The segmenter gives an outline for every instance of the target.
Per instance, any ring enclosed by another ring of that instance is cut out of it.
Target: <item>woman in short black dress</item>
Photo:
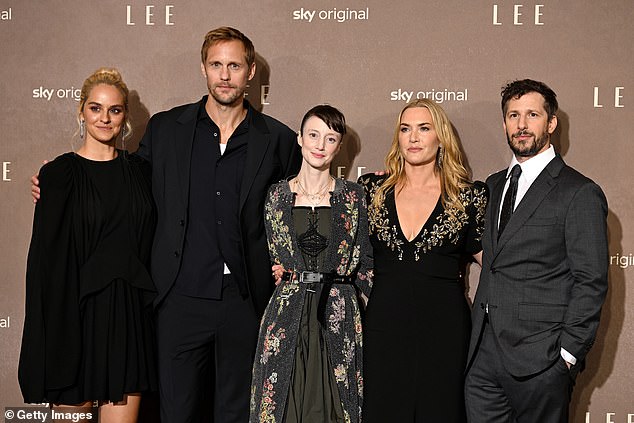
[[[36,206],[27,266],[25,320],[19,368],[19,380],[25,403],[49,402],[55,409],[70,406],[87,408],[98,402],[100,422],[136,422],[141,392],[156,389],[156,379],[151,306],[154,289],[148,270],[150,252],[155,223],[155,212],[149,184],[147,165],[117,149],[115,143],[120,134],[123,140],[130,132],[128,90],[117,69],[96,70],[83,84],[78,117],[83,144],[77,151],[64,154],[42,167],[39,176],[42,195]]]

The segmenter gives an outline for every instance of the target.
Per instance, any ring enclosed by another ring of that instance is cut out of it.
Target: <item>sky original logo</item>
[[[56,88],[46,88],[41,86],[32,90],[32,97],[36,99],[44,99],[50,101],[55,98],[56,99],[72,99],[76,101],[79,101],[81,93],[81,89],[73,87],[64,89],[65,88],[54,89]]]
[[[468,89],[459,90],[439,89],[433,89],[426,91],[403,90],[402,88],[390,92],[390,101],[402,101],[408,103],[415,99],[421,99],[425,98],[433,100],[440,104],[447,101],[457,101],[464,102],[468,101]]]
[[[628,254],[617,253],[610,256],[610,266],[617,266],[621,268],[621,269],[625,269],[631,266],[634,266],[634,256],[631,252],[628,256]]]
[[[348,21],[363,20],[369,20],[369,8],[361,9],[349,9],[351,8],[339,9],[336,8],[325,10],[307,9],[301,8],[293,11],[292,14],[293,20],[302,21],[310,23],[314,20],[327,21],[335,21],[341,23]]]

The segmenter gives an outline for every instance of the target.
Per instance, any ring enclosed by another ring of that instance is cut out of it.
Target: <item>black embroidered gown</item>
[[[479,182],[461,192],[460,197],[466,212],[457,212],[453,218],[444,210],[440,200],[419,234],[409,242],[402,233],[398,219],[393,189],[388,192],[381,210],[370,210],[370,239],[373,246],[375,265],[373,295],[367,307],[364,325],[364,347],[365,397],[363,417],[364,423],[381,422],[438,422],[449,423],[466,421],[463,394],[463,376],[471,327],[469,306],[465,296],[464,271],[467,260],[481,249],[480,243],[486,200],[486,187]],[[384,176],[366,175],[360,181],[366,190],[369,206],[376,190],[384,180]]]

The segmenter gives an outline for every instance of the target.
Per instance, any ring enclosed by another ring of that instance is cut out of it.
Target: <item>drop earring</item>
[[[80,120],[79,133],[80,138],[83,139],[84,139],[85,133],[85,122],[84,120]]]
[[[437,158],[437,165],[440,169],[442,167],[443,159],[443,148],[441,144],[438,149]]]
[[[121,131],[122,137],[122,150],[124,150],[126,149],[125,144],[125,140],[127,133],[125,125],[124,125]]]

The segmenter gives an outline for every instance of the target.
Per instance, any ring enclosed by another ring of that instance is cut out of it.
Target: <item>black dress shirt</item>
[[[181,267],[176,280],[174,289],[181,294],[197,297],[221,300],[224,265],[226,263],[231,273],[242,280],[246,278],[243,264],[239,214],[239,204],[240,190],[247,152],[249,127],[252,115],[250,106],[245,102],[247,115],[228,140],[225,152],[221,153],[220,145],[221,135],[219,129],[206,112],[203,100],[199,110],[192,151],[190,175],[189,214]]]

